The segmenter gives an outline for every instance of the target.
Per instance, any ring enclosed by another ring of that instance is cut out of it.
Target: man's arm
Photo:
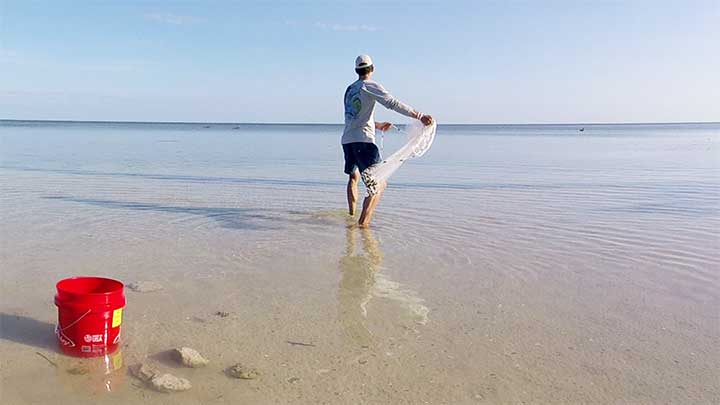
[[[433,122],[433,118],[429,115],[426,115],[416,110],[392,96],[383,86],[378,83],[372,82],[367,82],[364,87],[363,90],[369,94],[378,102],[387,108],[409,117],[420,120],[425,125],[429,125]]]
[[[371,82],[365,84],[363,90],[367,92],[371,97],[385,107],[406,116],[417,119],[421,118],[423,115],[411,107],[392,96],[384,87],[377,83]]]

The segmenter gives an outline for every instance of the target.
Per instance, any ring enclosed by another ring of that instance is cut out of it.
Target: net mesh
[[[430,148],[434,140],[436,132],[437,124],[433,121],[431,125],[425,126],[419,121],[414,121],[406,127],[407,142],[399,149],[385,160],[368,168],[360,174],[362,178],[369,195],[374,195],[382,191],[386,186],[388,179],[406,160],[423,156]]]

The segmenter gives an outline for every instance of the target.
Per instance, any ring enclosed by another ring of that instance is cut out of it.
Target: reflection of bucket
[[[63,352],[69,355],[81,357],[95,357],[111,353],[117,349],[120,339],[120,326],[122,322],[122,312],[126,302],[123,291],[124,286],[121,282],[111,279],[95,277],[77,277],[62,280],[57,283],[57,294],[55,298],[55,303],[58,308],[58,324],[56,328],[56,334]]]
[[[92,358],[75,358],[62,356],[56,360],[58,381],[67,389],[78,395],[101,395],[107,392],[114,392],[120,390],[125,383],[127,373],[123,361],[122,347],[117,349],[114,353]],[[102,403],[100,397],[94,403]]]

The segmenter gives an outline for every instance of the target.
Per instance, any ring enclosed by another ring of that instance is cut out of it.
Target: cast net
[[[401,131],[407,135],[407,141],[403,146],[390,156],[381,162],[370,167],[361,173],[362,179],[366,186],[369,195],[374,195],[384,190],[387,184],[387,180],[406,160],[422,156],[428,151],[432,144],[435,136],[437,124],[434,120],[431,125],[425,126],[419,121],[414,121],[407,125],[405,131]]]

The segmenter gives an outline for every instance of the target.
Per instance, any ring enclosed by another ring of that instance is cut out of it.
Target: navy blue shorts
[[[345,144],[342,145],[344,153],[345,164],[344,171],[348,175],[352,174],[356,167],[362,172],[367,168],[381,161],[380,153],[376,145],[372,143],[358,142]]]

